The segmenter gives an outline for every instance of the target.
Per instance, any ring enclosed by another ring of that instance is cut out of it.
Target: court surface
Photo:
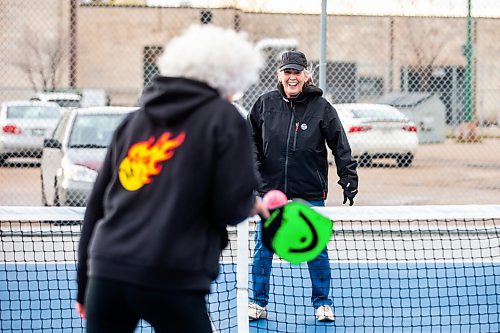
[[[500,262],[467,262],[455,260],[439,262],[430,261],[412,262],[331,262],[333,298],[336,323],[316,323],[310,300],[311,287],[307,267],[275,263],[271,280],[271,289],[268,319],[250,323],[250,332],[454,332],[500,332],[499,316],[500,310]],[[0,263],[0,332],[83,332],[83,324],[74,311],[75,283],[75,263]],[[211,315],[218,332],[236,332],[235,264],[223,264],[217,283],[213,283],[213,291],[208,301]],[[150,327],[139,328],[137,332],[151,332]]]

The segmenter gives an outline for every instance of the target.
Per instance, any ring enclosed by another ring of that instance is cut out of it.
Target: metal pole
[[[245,333],[249,332],[248,307],[248,276],[249,272],[248,268],[250,255],[249,246],[249,219],[245,220],[247,221],[237,224],[237,250],[236,273],[236,285],[237,307],[237,322],[238,324],[237,333]]]
[[[394,72],[393,74],[394,60],[394,17],[390,17],[389,38],[389,74],[388,87],[388,91],[391,92],[393,91],[393,78]]]
[[[326,95],[326,50],[327,18],[327,0],[322,0],[321,20],[320,35],[320,48],[319,71],[319,87]]]
[[[470,122],[472,119],[472,56],[472,31],[471,8],[471,1],[473,0],[468,0],[468,7],[466,23],[466,39],[465,54],[466,58],[465,79],[465,112],[464,117],[466,122]]]
[[[471,26],[472,30],[471,35],[471,67],[471,114],[472,120],[477,120],[477,54],[475,53],[477,42],[477,20],[471,18],[472,22]]]
[[[69,24],[70,22],[69,31],[70,36],[69,45],[69,85],[71,88],[75,88],[77,84],[77,0],[70,0],[70,13]]]

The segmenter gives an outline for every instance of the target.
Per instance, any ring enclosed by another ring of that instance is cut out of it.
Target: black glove
[[[354,203],[354,198],[357,194],[358,192],[357,188],[352,187],[348,186],[351,184],[349,183],[343,188],[343,192],[344,196],[343,204],[346,204],[347,200],[349,200],[349,206],[352,206]]]

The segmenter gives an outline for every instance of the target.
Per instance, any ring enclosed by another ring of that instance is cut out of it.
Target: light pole
[[[322,0],[321,20],[320,35],[320,47],[319,70],[319,88],[323,90],[324,94],[326,94],[326,50],[327,18],[327,0]]]
[[[467,0],[467,4],[468,8],[467,10],[466,27],[466,36],[465,55],[466,59],[465,78],[465,108],[464,117],[466,122],[472,121],[472,57],[472,29],[471,6],[471,0]]]
[[[467,0],[466,36],[465,55],[466,59],[465,76],[465,100],[464,121],[460,128],[460,132],[458,138],[457,138],[459,142],[481,142],[481,139],[476,130],[476,124],[474,120],[475,92],[473,89],[473,82],[472,78],[475,73],[473,73],[473,51],[472,28],[471,5],[472,0]]]

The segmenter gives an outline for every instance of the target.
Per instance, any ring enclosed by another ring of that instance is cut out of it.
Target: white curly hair
[[[222,96],[229,97],[244,92],[252,83],[257,82],[259,71],[263,63],[262,55],[255,45],[247,40],[247,34],[211,25],[199,25],[191,25],[183,34],[170,40],[165,47],[164,52],[159,58],[157,63],[161,76],[182,77],[204,82],[218,90]]]

